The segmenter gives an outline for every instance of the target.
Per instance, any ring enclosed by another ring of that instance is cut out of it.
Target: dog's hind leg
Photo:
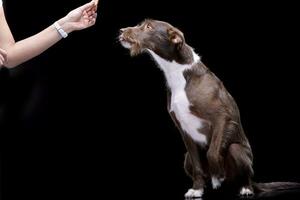
[[[240,144],[234,143],[229,146],[228,152],[225,159],[225,165],[226,175],[230,180],[239,190],[241,196],[252,196],[253,194],[253,189],[251,180],[254,173],[253,174],[252,161],[252,156],[251,149],[245,146],[244,146]]]

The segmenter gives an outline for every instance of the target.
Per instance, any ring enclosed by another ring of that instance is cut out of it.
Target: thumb
[[[95,3],[96,2],[92,1],[88,3],[87,3],[80,7],[78,8],[82,11],[84,11],[89,9],[93,7],[94,5],[95,7]]]
[[[91,0],[96,4],[94,5],[98,6],[99,0]]]

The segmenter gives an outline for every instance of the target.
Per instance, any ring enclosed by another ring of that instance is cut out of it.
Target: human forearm
[[[39,33],[28,38],[20,41],[11,45],[6,48],[7,54],[7,60],[5,64],[6,67],[11,68],[16,66],[31,59],[32,58],[37,56],[52,46],[56,43],[62,38],[54,26],[55,25],[52,25],[47,28]],[[64,30],[68,33],[72,32],[72,27],[66,23],[65,24],[64,19],[62,19],[58,21],[58,22],[63,29]]]

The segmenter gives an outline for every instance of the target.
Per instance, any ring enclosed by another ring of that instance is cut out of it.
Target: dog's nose
[[[125,28],[121,28],[120,30],[120,34],[124,33],[125,32]]]

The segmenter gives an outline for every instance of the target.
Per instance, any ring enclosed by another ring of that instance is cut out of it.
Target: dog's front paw
[[[195,189],[197,190],[193,189],[189,189],[185,195],[185,198],[201,198],[203,194],[203,189]]]
[[[254,193],[252,189],[247,187],[242,187],[240,191],[240,196],[245,197],[250,197],[254,195]]]
[[[211,180],[212,184],[212,188],[215,189],[216,189],[220,188],[222,183],[225,179],[226,178],[218,178],[215,176],[213,176]]]

